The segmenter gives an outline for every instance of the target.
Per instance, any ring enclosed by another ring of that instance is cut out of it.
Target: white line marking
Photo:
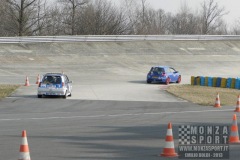
[[[129,116],[142,115],[140,114],[118,114],[114,115],[108,115],[106,116],[112,117],[116,117]]]
[[[2,71],[6,73],[9,73],[10,74],[19,76],[21,74],[18,74],[11,72],[1,69],[0,70],[1,71]]]
[[[236,47],[231,48],[235,51],[240,52],[240,49]]]
[[[20,121],[22,119],[0,119],[0,121]]]
[[[32,53],[32,50],[9,50],[10,52],[15,53]]]
[[[200,50],[201,51],[206,49],[204,48],[186,48],[189,50]]]
[[[224,109],[222,110],[210,110],[194,111],[190,111],[174,112],[167,112],[151,113],[142,113],[126,114],[122,114],[106,115],[97,115],[81,116],[77,116],[61,117],[47,117],[31,118],[23,118],[7,119],[0,119],[0,121],[13,121],[30,120],[43,120],[60,119],[68,119],[85,118],[92,118],[109,117],[116,117],[133,116],[150,115],[155,115],[170,114],[174,114],[193,113],[210,112],[219,112],[228,111],[232,111],[235,109]]]
[[[93,118],[104,117],[107,115],[96,115],[90,116],[92,115],[88,116],[78,116],[64,117],[50,117],[36,118],[27,118],[23,120],[26,120],[28,119],[33,120],[42,120],[57,119],[68,119],[83,118]]]
[[[142,113],[144,114],[149,115],[153,115],[168,114],[172,114],[181,113],[179,114],[184,113],[194,113],[209,112],[216,112],[227,111],[231,111],[234,109],[227,109],[223,110],[209,110],[195,111],[189,111],[175,112],[166,112],[152,113]]]

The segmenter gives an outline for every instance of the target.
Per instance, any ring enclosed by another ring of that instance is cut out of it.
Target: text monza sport
[[[191,135],[190,140],[190,144],[226,144],[228,143],[228,139],[229,131],[227,126],[191,126],[190,129],[190,133]]]
[[[179,148],[180,159],[184,159],[184,158],[188,159],[195,158],[205,159],[207,158],[216,159],[220,159],[229,158],[229,148],[228,143],[230,130],[229,132],[229,126],[217,126],[212,125],[208,126],[202,126],[182,125],[181,128],[182,128],[179,133],[181,134],[179,138],[182,139],[181,142],[185,143],[182,138],[187,138],[187,144],[180,144],[178,150]],[[186,130],[184,129],[189,128]]]

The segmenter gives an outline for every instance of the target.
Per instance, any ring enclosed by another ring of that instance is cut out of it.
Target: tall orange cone
[[[24,86],[30,86],[29,80],[27,75],[26,77],[25,84]]]
[[[240,95],[238,95],[238,97],[236,107],[235,112],[240,112]]]
[[[229,139],[229,143],[240,143],[238,129],[237,121],[237,117],[235,113],[233,116],[233,120],[230,133]]]
[[[30,155],[28,143],[27,138],[26,130],[23,130],[22,133],[22,142],[20,146],[20,152],[19,159],[17,160],[31,160]]]
[[[221,107],[220,103],[220,99],[219,94],[218,92],[216,99],[214,107],[219,108]]]
[[[161,156],[166,157],[175,157],[179,155],[175,152],[174,143],[173,135],[172,130],[172,124],[170,123],[168,123],[168,127],[166,136],[165,140],[166,142],[165,141],[165,146],[163,150],[163,153],[159,155]]]
[[[40,75],[38,73],[36,84],[40,84]]]

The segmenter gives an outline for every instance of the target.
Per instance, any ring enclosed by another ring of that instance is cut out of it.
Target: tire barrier
[[[211,87],[213,86],[213,78],[212,77],[208,77],[208,86]]]
[[[195,76],[197,77],[193,76],[191,76],[191,85],[196,85],[203,86],[214,87],[227,88],[236,89],[240,89],[240,77],[234,78],[230,78],[214,77],[213,77]]]
[[[240,78],[236,78],[235,85],[235,89],[240,89]]]
[[[201,86],[205,86],[205,77],[200,77],[200,84]]]

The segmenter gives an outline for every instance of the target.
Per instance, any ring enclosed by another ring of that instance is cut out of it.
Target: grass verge
[[[21,86],[19,85],[12,85],[4,84],[0,84],[0,99],[4,98],[8,96],[12,93],[18,88]]]
[[[217,93],[219,93],[221,103],[222,107],[223,105],[228,106],[236,106],[237,98],[238,95],[240,95],[240,90],[234,89],[225,88],[211,87],[200,86],[186,85],[170,85],[167,89],[168,92],[178,97],[186,100],[190,102],[202,105],[213,106],[215,103]]]

